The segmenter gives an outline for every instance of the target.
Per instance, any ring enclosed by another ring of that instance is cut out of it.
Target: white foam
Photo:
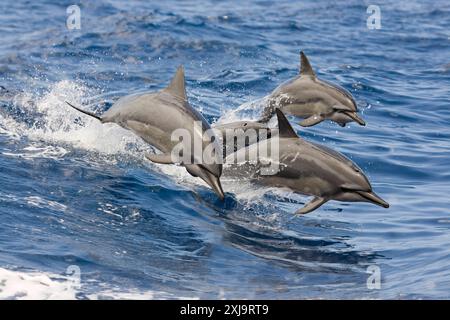
[[[165,292],[159,292],[148,290],[144,291],[140,291],[136,289],[133,289],[128,291],[123,292],[115,290],[107,290],[92,294],[87,295],[87,298],[91,300],[113,299],[116,300],[152,300],[169,299],[192,300],[198,300],[198,297],[177,296],[173,294]]]
[[[66,300],[72,300],[77,299],[77,294],[84,292],[83,287],[89,285],[88,291],[93,290],[93,285],[96,285],[95,281],[91,281],[84,283],[81,281],[74,281],[73,276],[61,275],[37,271],[17,271],[0,268],[0,300]],[[96,300],[104,299],[135,300],[164,299],[198,299],[198,297],[177,296],[173,294],[161,291],[141,290],[134,288],[125,289],[109,288],[104,288],[106,284],[98,284],[100,289],[96,292],[83,295],[89,299]]]
[[[7,136],[11,139],[19,140],[20,136],[16,129],[14,130],[18,125],[15,121],[7,117],[0,114],[0,134],[3,135]],[[12,131],[11,128],[15,128]]]
[[[43,146],[39,144],[35,144],[34,145],[32,141],[29,146],[24,147],[22,150],[24,152],[2,152],[2,154],[7,156],[27,159],[40,158],[45,157],[43,158],[58,159],[64,157],[68,152],[64,147],[56,146]]]
[[[239,106],[238,108],[230,110],[226,110],[224,114],[218,119],[217,124],[246,120],[256,120],[260,115],[263,109],[263,106],[266,105],[267,99],[269,97],[265,97],[252,101],[247,102]]]
[[[70,144],[75,147],[104,154],[111,155],[131,152],[129,145],[134,145],[134,150],[139,149],[146,150],[151,149],[140,138],[114,124],[102,124],[98,121],[81,114],[67,105],[65,101],[81,106],[83,100],[88,99],[91,93],[86,87],[71,81],[66,80],[55,83],[50,91],[42,95],[20,94],[15,97],[13,102],[23,112],[33,115],[38,114],[39,118],[33,126],[28,126],[4,115],[0,117],[0,133],[14,137],[26,136],[31,144],[26,151],[37,151],[31,148],[44,148],[36,143],[43,141],[54,144]],[[54,152],[47,150],[40,152],[34,152],[34,157],[55,157]],[[82,124],[79,123],[78,119],[82,119]],[[61,153],[61,148],[56,153]],[[88,109],[87,105],[82,107]]]
[[[6,269],[0,268],[0,299],[41,300],[48,300],[57,299],[70,300],[75,299],[76,292],[73,288],[72,283],[66,276],[56,275],[48,273],[36,272],[37,271],[27,272],[12,271]]]
[[[44,199],[38,196],[29,196],[24,198],[24,201],[30,205],[33,206],[40,208],[46,208],[53,209],[59,211],[65,211],[67,208],[67,206],[58,202]]]
[[[19,197],[15,195],[2,193],[0,190],[0,200],[7,202],[14,202],[22,204],[26,203],[30,206],[41,208],[45,208],[50,209],[61,212],[65,212],[67,210],[67,206],[58,202],[46,199],[36,195],[32,195],[24,197]]]

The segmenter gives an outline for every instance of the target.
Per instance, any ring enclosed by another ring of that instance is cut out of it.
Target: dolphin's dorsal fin
[[[308,76],[314,78],[316,77],[314,70],[312,68],[308,59],[302,50],[300,53],[300,75],[304,76]]]
[[[279,137],[284,138],[298,138],[298,136],[283,113],[278,107],[276,111],[278,121]]]
[[[187,98],[185,86],[185,81],[184,68],[181,64],[178,68],[175,75],[171,81],[171,83],[163,90],[169,92],[174,95],[182,98],[186,100],[187,100]]]

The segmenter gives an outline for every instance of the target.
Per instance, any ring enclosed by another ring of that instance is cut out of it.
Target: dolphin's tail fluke
[[[83,109],[77,107],[66,101],[65,101],[68,105],[78,111],[94,118],[97,119],[102,122],[102,118],[99,116],[91,112],[83,110]]]

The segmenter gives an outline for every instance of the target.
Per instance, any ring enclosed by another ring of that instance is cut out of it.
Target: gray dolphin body
[[[140,137],[145,141],[160,150],[163,154],[146,154],[147,158],[155,163],[168,164],[174,163],[171,153],[173,149],[180,142],[171,140],[172,133],[178,129],[185,129],[190,133],[192,141],[197,138],[202,142],[203,149],[212,142],[204,139],[203,134],[211,127],[200,113],[190,106],[186,96],[184,71],[183,67],[179,67],[169,86],[158,92],[148,92],[129,95],[121,98],[108,110],[101,117],[68,104],[75,109],[98,119],[103,123],[115,123],[124,128],[130,130]],[[222,200],[224,195],[220,181],[220,177],[222,173],[222,162],[217,159],[212,163],[204,163],[201,155],[194,152],[191,157],[192,161],[188,163],[181,163],[191,175],[201,178],[214,190]],[[201,130],[195,129],[194,123],[201,123]]]
[[[280,108],[284,113],[293,115],[305,119],[299,124],[306,127],[312,126],[328,119],[337,123],[342,126],[349,122],[354,121],[361,125],[365,125],[365,121],[357,115],[357,105],[351,94],[343,88],[337,85],[317,78],[305,54],[301,51],[300,56],[301,63],[300,74],[296,77],[280,85],[269,97],[267,105],[263,112],[262,117],[259,122],[268,122],[275,113],[275,108]]]
[[[270,120],[275,114],[276,108],[280,108],[283,112],[304,119],[299,124],[305,127],[313,126],[327,119],[335,122],[343,127],[349,122],[354,121],[361,125],[365,125],[365,121],[357,115],[358,110],[356,102],[350,93],[343,88],[335,84],[317,78],[305,54],[301,51],[300,56],[300,62],[301,66],[299,75],[293,79],[287,81],[274,90],[268,98],[260,119],[256,121],[240,121],[224,124],[214,126],[218,129],[231,128],[247,130],[250,127],[256,127],[260,128]]]
[[[279,157],[275,160],[271,154],[271,145],[270,140],[260,142],[239,150],[227,157],[225,163],[233,163],[235,157],[245,159],[245,155],[252,154],[256,149],[261,153],[269,155],[271,161],[279,165],[279,171],[273,175],[261,175],[261,166],[259,162],[253,165],[248,163],[226,166],[225,174],[246,177],[251,176],[251,180],[264,185],[279,187],[285,187],[301,194],[314,196],[314,198],[296,213],[305,214],[316,209],[329,200],[333,200],[353,202],[369,202],[388,208],[389,204],[374,193],[367,178],[359,167],[343,155],[326,147],[303,140],[297,135],[280,109],[276,109],[278,120]]]
[[[214,124],[212,127],[216,132],[217,137],[221,138],[223,146],[223,153],[224,157],[234,152],[243,147],[256,143],[260,140],[270,138],[273,134],[278,134],[278,130],[269,128],[266,124],[260,123],[253,121],[239,121],[235,122],[222,124]],[[261,130],[265,132],[265,135],[260,135]],[[229,137],[232,140],[228,141]]]

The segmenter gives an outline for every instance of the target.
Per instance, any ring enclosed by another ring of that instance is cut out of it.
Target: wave
[[[19,271],[0,268],[0,300],[64,300],[87,299],[93,300],[106,299],[129,300],[171,299],[198,299],[194,296],[176,296],[170,293],[147,290],[142,290],[130,288],[127,291],[122,288],[100,288],[97,292],[91,293],[82,293],[81,289],[84,284],[75,275],[76,267],[72,270],[70,266],[67,271],[73,275],[61,274],[63,275],[35,270],[27,271]]]

